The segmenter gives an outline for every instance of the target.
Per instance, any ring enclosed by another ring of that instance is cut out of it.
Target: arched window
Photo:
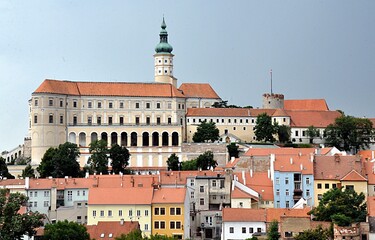
[[[76,134],[73,132],[72,131],[69,135],[69,142],[72,143],[76,143]]]
[[[158,132],[154,132],[152,135],[152,146],[159,146],[159,134]]]
[[[179,144],[179,136],[177,132],[173,132],[172,135],[172,146],[178,146]]]
[[[137,133],[136,132],[132,132],[131,135],[131,146],[137,146]]]
[[[126,132],[122,132],[121,135],[121,146],[127,146],[127,133]]]
[[[101,135],[101,140],[103,140],[107,142],[108,144],[108,134],[105,132],[104,131]]]
[[[142,135],[142,146],[149,146],[149,134],[148,132],[144,132]]]
[[[91,143],[98,140],[98,134],[96,132],[92,132],[94,133],[91,133]]]
[[[86,134],[83,132],[82,131],[79,135],[79,146],[84,147],[82,146],[86,146]]]
[[[168,146],[169,144],[168,139],[169,141],[168,133],[167,132],[163,132],[162,135],[162,146]]]
[[[111,135],[111,145],[118,144],[117,140],[118,136],[116,132],[112,132]]]

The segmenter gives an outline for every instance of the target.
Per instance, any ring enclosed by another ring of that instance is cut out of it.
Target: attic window
[[[105,234],[103,233],[99,236],[102,238],[104,238]]]
[[[113,236],[113,234],[111,233],[107,236],[110,238],[114,237]]]

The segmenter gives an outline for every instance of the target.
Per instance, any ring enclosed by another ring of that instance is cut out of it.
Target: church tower
[[[155,47],[154,62],[154,68],[155,82],[160,83],[168,83],[173,85],[177,88],[177,79],[173,75],[173,59],[174,55],[172,54],[173,48],[168,42],[168,34],[166,30],[166,25],[163,16],[163,20],[161,25],[160,38],[160,43]]]

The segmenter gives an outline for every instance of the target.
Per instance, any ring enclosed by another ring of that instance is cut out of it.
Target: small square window
[[[118,107],[123,108],[124,108],[124,102],[120,102],[120,106]]]
[[[140,103],[136,102],[138,103],[135,103],[135,108],[139,109],[140,107]]]
[[[234,227],[230,227],[229,231],[231,232],[229,233],[234,233]]]
[[[109,108],[113,108],[113,102],[109,102]]]
[[[317,184],[317,189],[322,189],[322,184],[320,183]]]

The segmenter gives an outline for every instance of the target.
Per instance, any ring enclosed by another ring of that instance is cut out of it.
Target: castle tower
[[[281,94],[267,93],[263,94],[263,109],[284,109],[284,95],[282,94]]]
[[[177,87],[177,79],[173,77],[173,59],[174,55],[172,54],[173,48],[168,42],[168,34],[166,30],[166,25],[163,16],[163,22],[162,20],[160,35],[159,33],[160,39],[160,43],[155,47],[154,62],[154,70],[155,82],[162,83],[169,83]]]

